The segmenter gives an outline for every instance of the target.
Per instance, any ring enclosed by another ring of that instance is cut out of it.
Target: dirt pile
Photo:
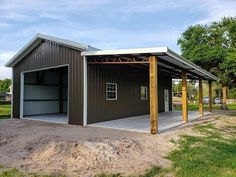
[[[108,169],[111,169],[125,159],[129,159],[133,156],[141,156],[143,152],[142,149],[138,143],[132,140],[125,139],[119,140],[111,140],[107,139],[100,141],[96,140],[82,141],[69,141],[61,140],[60,137],[55,137],[47,136],[31,142],[25,146],[25,150],[29,152],[26,161],[28,160],[31,163],[30,168],[37,168],[42,170],[49,166],[51,171],[56,171],[60,173],[65,173],[77,174],[83,171],[104,171]]]
[[[0,122],[0,164],[9,167],[14,167],[18,168],[22,171],[53,175],[58,174],[64,174],[67,176],[93,176],[99,173],[120,173],[123,175],[135,175],[143,173],[154,165],[167,167],[171,164],[165,157],[173,145],[168,140],[161,136],[155,136],[148,134],[117,130],[89,127],[44,123],[35,121],[23,120],[5,120]]]

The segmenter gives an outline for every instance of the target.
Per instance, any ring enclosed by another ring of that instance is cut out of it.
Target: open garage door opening
[[[59,67],[55,68],[36,71],[22,73],[21,78],[22,76],[21,91],[21,117],[24,118],[45,121],[49,122],[64,123],[68,124],[68,114],[67,116],[68,108],[68,66],[63,67]]]

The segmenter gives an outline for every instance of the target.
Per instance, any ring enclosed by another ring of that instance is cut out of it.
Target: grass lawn
[[[56,175],[56,176],[41,175],[34,173],[27,174],[20,171],[15,168],[9,169],[7,169],[2,166],[0,166],[0,177],[67,177],[65,176]],[[138,177],[153,177],[161,174],[164,174],[162,173],[166,171],[157,166],[153,166],[150,170],[147,170],[145,174],[137,176]],[[121,175],[119,174],[100,174],[96,176],[94,177],[121,177]],[[129,176],[132,177],[134,176]]]
[[[194,111],[198,110],[198,104],[190,103],[188,105],[188,110],[190,111]],[[236,103],[232,104],[229,104],[228,107],[229,110],[236,110]],[[213,105],[213,110],[219,110],[221,105],[217,104],[219,105]],[[177,106],[173,108],[175,109],[173,110],[181,110],[181,106]],[[208,105],[204,105],[204,110],[205,110],[207,111],[209,106]]]
[[[2,105],[1,103],[0,108],[0,119],[4,119],[12,117],[11,116],[11,105],[10,104],[6,104]]]
[[[42,175],[34,173],[31,173],[27,174],[22,172],[15,168],[7,169],[4,167],[0,165],[0,177],[66,177],[64,176],[59,176],[61,175],[54,176]]]
[[[236,175],[236,125],[229,125],[221,129],[217,128],[211,124],[204,125],[199,125],[195,127],[195,130],[201,133],[204,136],[183,136],[177,144],[179,145],[179,148],[175,150],[170,153],[169,158],[174,164],[173,170],[177,177],[231,177],[235,177]]]

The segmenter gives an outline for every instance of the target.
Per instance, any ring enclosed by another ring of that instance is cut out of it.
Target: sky
[[[177,44],[177,40],[188,26],[199,24],[208,24],[214,21],[218,21],[225,16],[236,16],[236,0],[142,0],[50,0],[0,0],[0,79],[11,78],[11,69],[4,67],[5,63],[30,40],[38,33],[41,33],[82,43],[88,44],[101,49],[117,49],[145,47],[157,47],[166,46],[180,54],[181,52]]]

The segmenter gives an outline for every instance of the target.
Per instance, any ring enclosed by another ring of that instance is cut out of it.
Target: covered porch
[[[115,120],[91,124],[88,126],[94,127],[98,127],[116,129],[132,131],[139,132],[149,132],[150,130],[150,124],[149,119],[150,121],[150,115],[140,115],[142,116],[137,116],[131,117]],[[158,132],[160,133],[167,130],[178,126],[184,124],[182,120],[182,112],[180,111],[171,111],[169,112],[163,112],[158,114]],[[196,111],[189,111],[188,114],[188,121],[192,121],[198,118],[199,118],[203,117]],[[210,112],[205,112],[205,115],[210,114]]]
[[[212,82],[218,78],[175,53],[166,47],[161,47],[159,48],[154,48],[132,49],[122,50],[92,51],[82,52],[82,56],[84,56],[85,76],[84,78],[85,82],[84,88],[87,88],[87,65],[102,65],[121,66],[125,65],[130,67],[131,70],[133,68],[148,72],[149,93],[148,91],[149,103],[149,114],[140,116],[136,116],[125,118],[119,117],[115,120],[105,121],[90,124],[89,126],[93,126],[109,128],[113,128],[146,132],[150,132],[151,134],[155,134],[173,127],[186,123],[211,112],[212,112]],[[173,111],[158,113],[159,104],[159,97],[158,95],[160,87],[158,79],[162,73],[173,79],[182,79],[182,111]],[[195,112],[188,111],[188,100],[187,85],[189,80],[196,80],[199,84],[199,110]],[[209,85],[209,110],[206,112],[203,111],[203,80],[207,81]],[[85,110],[84,119],[85,125],[87,125],[87,92],[84,96],[84,112]],[[115,107],[119,108],[120,104]],[[130,109],[134,109],[134,107],[130,107]]]

